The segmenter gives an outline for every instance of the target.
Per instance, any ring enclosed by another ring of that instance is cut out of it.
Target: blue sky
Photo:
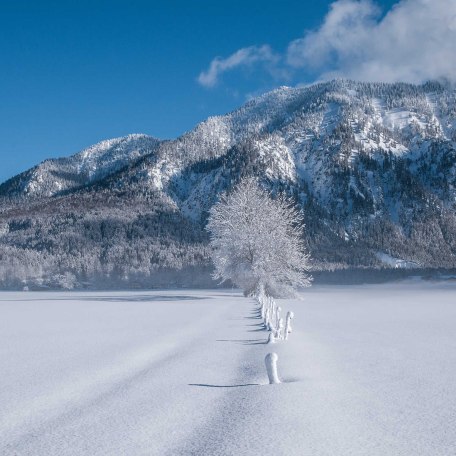
[[[41,1],[1,0],[0,5],[0,54],[2,58],[0,76],[0,182],[46,158],[69,155],[100,140],[135,133],[144,133],[163,138],[176,137],[210,115],[223,114],[241,105],[249,97],[283,84],[308,83],[331,75],[356,77],[357,66],[366,68],[366,61],[359,62],[359,52],[349,60],[345,49],[339,50],[339,39],[334,37],[331,18],[325,18],[332,5],[333,16],[348,15],[345,25],[355,23],[356,33],[369,35],[369,28],[378,27],[382,20],[395,1],[337,0],[335,8],[330,1],[290,0],[279,2],[233,0],[226,2],[196,0],[159,2],[133,0]],[[423,79],[414,72],[404,73],[402,79]],[[429,0],[401,0],[401,4],[426,2]],[[400,75],[388,74],[385,79],[397,79]],[[433,0],[443,5],[453,0]],[[378,55],[385,51],[374,49]],[[309,37],[306,30],[315,32]],[[367,69],[363,77],[371,75]]]

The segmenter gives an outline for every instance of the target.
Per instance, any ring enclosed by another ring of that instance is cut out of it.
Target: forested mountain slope
[[[355,266],[456,267],[456,93],[452,87],[430,82],[423,85],[367,83],[339,80],[300,88],[280,88],[250,101],[230,114],[209,119],[175,140],[161,141],[140,134],[104,142],[72,157],[48,161],[0,185],[0,280],[3,286],[17,286],[25,281],[71,286],[77,283],[109,283],[152,285],[170,280],[174,284],[190,282],[209,267],[205,226],[208,210],[222,192],[229,189],[245,175],[255,175],[266,188],[288,193],[305,212],[305,238],[316,268],[327,269]]]

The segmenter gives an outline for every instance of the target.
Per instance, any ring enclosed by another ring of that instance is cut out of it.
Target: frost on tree
[[[290,295],[296,287],[309,286],[311,279],[309,275],[309,256],[306,252],[302,239],[303,221],[301,214],[286,197],[280,196],[273,200],[268,193],[259,187],[256,179],[248,178],[240,182],[231,193],[223,195],[219,202],[212,207],[207,227],[211,235],[212,256],[215,267],[214,277],[223,281],[229,280],[243,289],[246,295],[266,293],[271,296],[283,296]]]

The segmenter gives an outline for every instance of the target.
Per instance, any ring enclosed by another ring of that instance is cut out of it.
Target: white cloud
[[[273,64],[268,71],[273,71],[273,66],[278,63],[279,58],[267,44],[262,46],[252,46],[240,49],[225,59],[218,57],[214,58],[206,71],[201,72],[198,78],[198,82],[205,87],[212,87],[216,85],[220,76],[225,72],[241,66],[251,66],[260,63],[266,63]]]
[[[287,63],[294,68],[310,68],[321,71],[321,79],[337,76],[363,80],[393,82],[397,81],[420,82],[429,79],[446,78],[452,80],[456,80],[456,0],[402,0],[391,9],[385,16],[381,18],[378,6],[370,0],[340,0],[332,4],[323,24],[318,30],[306,33],[304,37],[290,43],[287,53]]]
[[[215,58],[211,63],[207,71],[200,73],[198,80],[201,85],[208,87],[214,86],[222,73],[243,66],[252,66],[260,63],[277,79],[285,79],[292,72],[299,75],[301,71],[320,75],[318,79],[327,79],[335,77],[344,77],[359,80],[393,82],[399,81],[419,83],[431,79],[445,78],[456,81],[456,0],[400,0],[384,17],[379,7],[373,0],[337,0],[332,5],[322,24],[318,29],[306,32],[303,37],[291,42],[284,56],[274,53],[269,45],[258,47],[254,46],[241,49],[225,59]]]

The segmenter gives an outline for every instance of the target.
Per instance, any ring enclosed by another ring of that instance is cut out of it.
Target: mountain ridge
[[[35,166],[9,179],[0,185],[0,196],[7,196],[24,194],[36,197],[46,197],[53,196],[62,191],[74,189],[103,178],[144,155],[154,150],[160,142],[157,138],[142,134],[131,134],[124,137],[115,138],[101,141],[68,157],[46,159]]]
[[[229,114],[211,117],[176,139],[162,141],[143,135],[114,139],[124,144],[117,156],[109,147],[101,148],[109,159],[80,167],[77,172],[64,178],[60,188],[55,186],[55,168],[46,169],[33,193],[24,191],[22,173],[0,187],[0,245],[3,251],[14,249],[14,255],[50,253],[52,249],[42,246],[43,237],[56,236],[54,249],[63,259],[60,267],[48,266],[49,271],[63,270],[80,280],[81,276],[112,277],[114,268],[106,266],[115,250],[110,239],[103,235],[92,245],[84,224],[89,216],[98,229],[110,221],[118,226],[117,250],[126,271],[114,273],[130,284],[132,272],[147,284],[160,269],[179,270],[209,266],[205,225],[208,210],[223,191],[227,191],[244,176],[253,175],[274,194],[285,192],[303,209],[306,220],[305,238],[318,268],[415,266],[420,267],[456,267],[456,91],[447,85],[431,82],[422,85],[374,83],[336,80],[303,88],[281,87],[254,99]],[[60,251],[59,243],[70,245],[68,221],[71,215],[82,228],[77,243],[95,265],[96,273],[81,273],[81,265],[71,266],[75,254]],[[59,231],[53,230],[45,211],[50,211],[63,220]],[[165,248],[176,249],[176,257],[167,262],[161,256]],[[15,230],[10,229],[19,218],[27,220],[30,226]],[[90,199],[98,201],[100,208],[84,209]],[[148,242],[161,253],[157,256],[146,246]],[[94,247],[95,259],[90,256],[87,245]],[[149,254],[149,259],[138,253],[141,249]],[[34,217],[26,217],[33,207]],[[102,171],[97,174],[97,163]],[[149,221],[144,228],[144,217]]]

